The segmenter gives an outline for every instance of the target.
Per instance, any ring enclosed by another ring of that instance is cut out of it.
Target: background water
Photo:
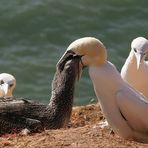
[[[148,0],[123,0],[125,1],[117,0],[77,0],[74,1],[70,0],[0,0],[0,72],[7,72],[13,74],[17,80],[17,86],[15,92],[15,96],[20,96],[27,97],[47,103],[50,97],[51,83],[55,70],[55,65],[70,43],[76,39],[86,36],[93,36],[99,39],[104,43],[108,50],[108,59],[117,66],[118,70],[120,70],[130,50],[130,42],[136,37],[141,36],[148,37]],[[96,98],[91,81],[90,81],[87,70],[85,70],[80,81],[76,84],[75,105],[88,104],[91,100]]]

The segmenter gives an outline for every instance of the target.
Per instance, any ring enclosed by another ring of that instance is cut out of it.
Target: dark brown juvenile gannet
[[[68,123],[70,118],[73,104],[73,101],[74,87],[76,79],[79,78],[80,73],[82,68],[79,63],[80,63],[81,56],[76,56],[73,53],[69,52],[69,53],[61,62],[57,64],[56,71],[54,78],[52,82],[52,93],[50,101],[48,105],[43,104],[34,102],[23,98],[8,97],[4,97],[0,99],[0,132],[1,134],[6,133],[18,132],[25,128],[29,129],[32,132],[41,131],[39,130],[48,129],[56,129],[65,127]]]

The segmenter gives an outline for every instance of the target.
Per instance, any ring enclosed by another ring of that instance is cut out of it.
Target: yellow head
[[[81,62],[83,66],[94,65],[100,65],[105,63],[107,59],[107,54],[106,49],[102,42],[99,40],[95,38],[91,37],[83,37],[85,38],[81,38],[71,43],[64,54],[61,58],[58,63],[68,54],[66,53],[72,52],[76,55],[81,56]]]

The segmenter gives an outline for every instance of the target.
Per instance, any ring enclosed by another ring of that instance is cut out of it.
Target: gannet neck
[[[123,80],[122,80],[120,75],[115,67],[112,63],[108,62],[107,63],[101,66],[89,66],[89,74],[93,84],[95,92],[96,95],[99,100],[101,108],[104,114],[104,115],[112,128],[113,128],[113,130],[117,132],[116,129],[117,129],[116,127],[114,128],[115,125],[114,124],[111,116],[110,115],[111,111],[113,114],[114,112],[116,113],[112,116],[118,116],[117,114],[119,113],[117,104],[116,103],[116,94],[123,86]]]
[[[46,127],[55,128],[65,127],[68,124],[72,109],[73,101],[73,97],[76,79],[79,74],[79,59],[74,59],[65,63],[64,67],[62,71],[61,70],[60,72],[58,67],[52,82],[52,91],[51,98],[46,111],[48,119],[49,117]],[[58,66],[60,66],[59,64]]]
[[[119,89],[120,83],[122,83],[122,81],[121,77],[118,72],[114,65],[109,62],[107,62],[107,63],[101,66],[89,66],[89,71],[90,77],[93,83],[94,87],[96,91],[96,94],[98,94],[98,97],[102,96],[103,100],[108,99],[113,99],[113,100],[116,98],[112,98],[110,94],[114,93],[115,92]]]
[[[107,63],[101,66],[90,66],[89,69],[89,74],[91,79],[93,83],[94,88],[96,95],[99,100],[103,113],[109,124],[111,126],[115,133],[117,133],[123,137],[126,138],[131,134],[130,128],[128,127],[120,113],[119,106],[118,108],[116,97],[117,93],[125,87],[126,83],[121,79],[120,75],[116,69],[114,65],[109,62],[107,62]]]

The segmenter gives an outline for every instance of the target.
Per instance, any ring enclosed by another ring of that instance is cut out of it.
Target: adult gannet
[[[134,39],[131,44],[131,50],[129,55],[123,67],[122,66],[121,75],[124,80],[125,80],[136,89],[142,93],[147,99],[148,97],[148,62],[144,60],[148,53],[148,40],[143,37],[137,37],[139,38]]]
[[[82,66],[89,66],[89,74],[93,84],[96,95],[100,102],[103,113],[109,124],[115,133],[126,139],[131,140],[148,143],[148,117],[147,119],[148,111],[148,101],[146,101],[144,96],[140,94],[133,88],[121,78],[120,74],[117,70],[114,65],[107,60],[107,54],[106,49],[102,42],[95,38],[91,37],[86,37],[77,40],[70,44],[66,51],[60,60],[59,63],[68,55],[66,54],[72,53],[75,55],[82,56],[81,60]]]
[[[14,96],[12,94],[14,89],[16,85],[16,80],[13,75],[6,73],[1,73],[0,76],[0,97],[7,97],[10,96],[8,97]]]
[[[57,64],[56,71],[52,84],[52,93],[49,104],[47,105],[35,102],[21,98],[10,97],[2,98],[0,100],[0,134],[6,133],[17,132],[18,132],[26,128],[31,132],[36,132],[45,129],[56,129],[65,127],[68,124],[71,114],[73,102],[74,87],[75,83],[81,72],[81,68],[82,68],[79,63],[79,62],[81,58],[82,57],[73,55],[73,53],[69,53],[63,60],[63,61]]]

